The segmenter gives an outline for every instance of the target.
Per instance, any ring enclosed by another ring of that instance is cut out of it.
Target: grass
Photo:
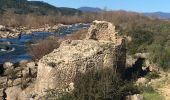
[[[158,72],[151,72],[145,76],[147,79],[152,80],[150,79],[155,79],[160,78],[160,76]]]
[[[156,81],[152,83],[152,86],[154,86],[154,88],[161,88],[170,84],[170,76],[168,74],[164,74],[166,75],[161,76],[161,78]]]
[[[152,86],[148,85],[149,86],[139,86],[139,88],[141,91],[143,96],[143,100],[164,100],[164,97],[157,92]]]
[[[164,100],[163,96],[162,96],[155,91],[151,91],[153,92],[144,92],[143,94],[144,100]]]

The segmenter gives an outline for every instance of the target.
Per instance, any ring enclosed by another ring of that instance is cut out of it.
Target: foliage
[[[71,8],[58,8],[47,3],[40,1],[35,1],[19,0],[0,0],[0,8],[3,9],[8,10],[6,9],[13,8],[10,10],[12,10],[17,14],[26,14],[33,13],[37,15],[54,15],[58,14],[65,15],[74,15],[82,13],[79,10]]]
[[[156,92],[144,92],[143,95],[143,99],[146,100],[164,100],[163,96],[162,96]]]
[[[148,79],[153,79],[160,78],[160,76],[158,72],[152,72],[148,73],[145,77]]]
[[[153,33],[149,31],[141,30],[131,30],[133,31],[129,32],[130,33],[126,35],[130,35],[132,37],[132,41],[130,42],[128,46],[129,46],[128,49],[129,47],[129,52],[130,54],[134,54],[138,52],[145,52],[145,51],[147,47],[147,45],[150,45],[153,41]]]
[[[90,71],[85,74],[79,73],[75,79],[74,84],[75,82],[75,88],[72,94],[68,94],[63,96],[60,100],[120,100],[124,98],[127,95],[138,93],[140,93],[139,92],[138,88],[131,83],[126,82],[121,79],[118,74],[115,74],[113,70],[109,69],[105,69],[105,70],[94,71]]]
[[[151,61],[153,61],[155,63],[159,64],[159,66],[165,69],[168,69],[170,66],[170,59],[169,61],[170,57],[170,47],[167,48],[162,45],[158,44],[152,44],[154,45],[150,46],[150,52],[151,56],[150,57]]]
[[[36,45],[30,46],[32,47],[28,50],[30,54],[35,61],[41,58],[45,55],[51,52],[55,49],[59,47],[60,44],[59,44],[57,39],[46,39],[41,41]]]
[[[144,99],[145,100],[164,100],[163,96],[159,94],[150,86],[141,86],[140,89],[142,92]]]
[[[14,68],[10,68],[5,71],[5,75],[10,79],[15,80],[17,77],[17,72],[19,72],[13,69]]]

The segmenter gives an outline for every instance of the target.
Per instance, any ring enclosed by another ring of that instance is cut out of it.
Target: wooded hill
[[[60,7],[56,7],[47,3],[40,1],[35,1],[19,0],[0,0],[0,14],[2,14],[7,11],[11,11],[15,13],[16,14],[28,14],[32,13],[30,14],[43,15],[54,15],[58,14],[63,15],[77,15],[81,13],[82,12],[76,9],[70,8]]]

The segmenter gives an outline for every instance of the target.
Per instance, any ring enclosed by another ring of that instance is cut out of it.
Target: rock
[[[9,79],[7,83],[8,87],[14,86],[13,85],[13,80]]]
[[[149,71],[152,72],[159,72],[159,67],[155,64],[151,64],[149,67]]]
[[[73,82],[69,84],[67,90],[66,88],[66,92],[70,92],[74,90],[74,83]]]
[[[1,44],[0,45],[0,51],[11,51],[12,49],[9,45]]]
[[[128,55],[126,59],[126,68],[129,68],[133,66],[137,60],[138,59],[133,58],[133,57]]]
[[[0,84],[1,88],[6,86],[7,84],[7,77],[0,77]]]
[[[142,69],[145,70],[147,69],[151,72],[159,72],[159,67],[155,64],[151,63],[149,60],[145,60],[145,67]]]
[[[5,62],[3,65],[4,69],[14,68],[13,67],[13,63],[9,62]]]
[[[4,88],[0,89],[0,97],[3,97],[4,93]],[[0,100],[1,100],[1,99],[0,98]]]
[[[142,58],[147,59],[149,57],[149,53],[136,53],[135,56],[137,58]]]
[[[31,85],[22,91],[19,95],[18,100],[30,100],[32,98],[34,100],[40,100],[42,99],[37,99],[35,98],[37,95],[34,90],[34,85],[32,83]],[[37,98],[38,98],[38,97],[37,96]],[[44,100],[45,100],[45,99],[44,98]]]
[[[18,99],[19,95],[22,91],[20,87],[15,86],[13,87],[7,88],[6,92],[5,90],[7,96],[6,100],[20,100]]]
[[[1,89],[0,90],[0,100],[4,100],[4,93],[5,89],[3,88]]]
[[[139,94],[134,94],[136,95],[132,95],[126,96],[126,100],[143,100],[143,96]]]
[[[36,66],[35,67],[35,62],[29,62],[29,64],[28,62],[26,66],[30,68],[35,68]]]
[[[62,89],[72,83],[73,83],[73,80],[77,74],[77,72],[84,73],[85,73],[89,70],[95,69],[96,70],[108,68],[117,68],[117,71],[124,73],[125,66],[126,60],[126,50],[124,44],[123,39],[117,43],[117,35],[116,34],[114,29],[115,27],[110,23],[101,21],[94,22],[94,23],[89,30],[89,32],[85,40],[69,40],[62,42],[62,43],[58,49],[56,49],[51,53],[45,56],[39,61],[38,66],[37,81],[36,79],[35,90],[38,92],[43,92],[49,89]],[[95,37],[91,36],[96,33]],[[94,30],[99,30],[97,31],[92,31]]]
[[[36,74],[37,72],[37,66],[34,65],[36,65],[35,62],[29,62],[29,64],[28,62],[26,66],[28,67],[25,68],[23,74],[24,72],[26,76],[27,75],[31,76]]]
[[[58,25],[54,25],[52,28],[52,30],[56,30],[60,27]]]
[[[0,26],[0,30],[4,30],[5,28],[5,26],[1,25]]]
[[[0,42],[0,45],[10,45],[12,43],[8,41],[6,42]]]
[[[21,60],[19,63],[19,65],[26,66],[29,61],[27,60]]]
[[[144,78],[139,78],[136,82],[137,85],[146,85],[148,83],[148,79]]]
[[[21,78],[18,78],[14,80],[13,85],[14,86],[20,85],[21,83]]]

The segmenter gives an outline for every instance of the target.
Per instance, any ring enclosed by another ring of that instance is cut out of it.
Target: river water
[[[0,44],[0,64],[4,64],[2,63],[9,61],[14,63],[18,62],[22,60],[29,60],[31,61],[32,59],[30,55],[29,56],[28,51],[27,49],[29,48],[28,44],[34,44],[38,42],[36,41],[42,40],[50,36],[58,36],[56,37],[61,36],[59,37],[64,36],[67,34],[71,34],[73,32],[79,30],[77,29],[88,28],[89,26],[89,24],[73,24],[75,25],[71,25],[67,27],[61,28],[56,32],[55,33],[45,32],[35,32],[31,34],[23,34],[20,39],[16,38],[10,38],[0,39],[0,43],[10,42],[9,43],[11,44]],[[10,50],[4,50],[4,48],[8,48]]]

